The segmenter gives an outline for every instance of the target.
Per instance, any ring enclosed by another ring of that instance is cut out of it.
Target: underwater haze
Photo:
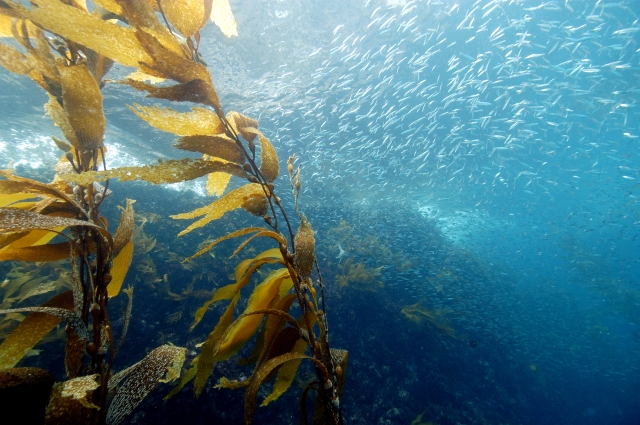
[[[342,406],[345,424],[583,424],[640,425],[640,10],[639,1],[543,0],[247,0],[230,2],[240,35],[228,39],[211,23],[203,30],[200,50],[225,107],[255,118],[282,158],[295,154],[302,171],[299,204],[316,229],[316,252],[325,283],[332,344],[350,351]],[[213,313],[208,323],[187,334],[193,315],[216,284],[222,286],[234,263],[222,249],[183,265],[178,261],[192,254],[202,239],[222,233],[213,226],[197,235],[175,239],[181,227],[167,217],[210,203],[201,180],[158,188],[145,183],[111,183],[115,206],[133,197],[152,251],[137,250],[127,280],[138,289],[129,339],[120,367],[139,360],[136,353],[165,341],[193,349],[214,325]],[[0,69],[0,166],[31,177],[48,180],[60,154],[49,136],[61,134],[42,113],[47,97],[32,81]],[[109,82],[103,91],[108,125],[105,140],[109,167],[146,164],[158,158],[178,157],[169,134],[148,128],[125,105],[152,102],[125,86]],[[214,389],[211,381],[198,401],[188,389],[165,403],[161,390],[145,401],[126,423],[242,423],[242,392]],[[256,410],[255,423],[298,423],[297,394],[287,394],[269,407]],[[236,377],[252,373],[228,361],[218,373]],[[118,66],[107,76],[116,81],[131,71]],[[275,184],[287,188],[286,176]],[[304,372],[297,384],[304,388]]]

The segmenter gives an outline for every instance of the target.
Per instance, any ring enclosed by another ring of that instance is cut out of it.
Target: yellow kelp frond
[[[222,300],[231,300],[243,288],[249,283],[252,273],[265,264],[283,263],[282,255],[278,247],[263,252],[254,258],[245,260],[236,267],[235,274],[236,282],[217,289],[211,300],[207,301],[203,306],[196,311],[193,324],[190,328],[191,332],[202,319],[208,308],[213,303]]]
[[[257,233],[253,235],[243,242],[238,247],[232,254],[229,258],[231,258],[238,254],[246,245],[256,238],[261,237],[269,237],[281,244],[286,244],[286,240],[283,236],[268,229],[264,229],[264,230]]]
[[[135,28],[138,39],[142,41],[141,35],[153,39],[157,46],[150,49],[144,41],[140,44],[158,61],[158,57],[154,53],[156,49],[177,55],[183,58],[189,58],[190,54],[187,47],[178,41],[171,31],[166,27],[164,22],[160,22],[159,17],[154,10],[157,6],[157,1],[146,1],[116,0],[122,8],[122,13],[124,20],[128,23],[131,28]]]
[[[154,36],[143,31],[138,31],[136,35],[141,44],[144,48],[153,58],[153,62],[142,64],[140,67],[141,71],[156,76],[174,80],[180,83],[185,83],[194,80],[202,80],[212,87],[213,86],[209,72],[205,66],[191,59],[188,50],[184,53],[177,53],[167,48]],[[221,110],[217,95],[213,89],[207,93],[216,97],[207,99],[207,104]],[[182,45],[177,45],[182,49]]]
[[[429,325],[450,336],[456,338],[456,333],[450,320],[446,316],[453,311],[449,309],[440,309],[430,310],[422,305],[419,301],[418,303],[404,307],[401,312],[407,319],[419,325]]]
[[[254,374],[253,379],[246,392],[244,408],[244,422],[248,425],[252,423],[252,416],[257,404],[256,401],[258,391],[263,381],[269,376],[274,369],[287,362],[295,360],[308,359],[314,362],[315,366],[321,370],[326,375],[326,370],[320,361],[306,355],[298,353],[289,352],[274,358],[264,363],[256,373]]]
[[[261,134],[258,134],[261,147],[261,156],[260,171],[262,175],[267,182],[274,182],[277,178],[279,174],[279,166],[277,153],[273,146],[268,139]]]
[[[193,152],[197,152],[208,155],[213,159],[220,158],[230,162],[241,164],[245,163],[245,156],[243,150],[230,138],[223,134],[211,136],[202,135],[188,136],[179,139],[174,146],[179,149]]]
[[[226,195],[216,200],[207,206],[199,208],[190,212],[170,216],[174,219],[188,219],[205,216],[192,224],[178,234],[179,237],[195,229],[200,228],[212,221],[221,217],[226,213],[235,209],[243,207],[245,203],[255,196],[264,196],[263,187],[259,184],[247,184],[230,192]]]
[[[35,196],[31,194],[25,193],[16,193],[6,194],[2,193],[3,189],[3,181],[0,180],[0,207],[13,206],[12,204],[29,199],[35,198]]]
[[[60,176],[66,181],[88,186],[91,182],[102,181],[109,179],[117,178],[121,181],[142,180],[155,184],[162,184],[182,182],[194,179],[215,171],[223,171],[241,177],[246,175],[244,169],[236,164],[226,162],[197,160],[187,158],[180,160],[171,160],[163,161],[156,165],[148,165],[136,167],[123,167],[99,171],[90,171],[79,174],[68,173]]]
[[[272,271],[266,279],[259,285],[255,288],[250,297],[247,306],[244,311],[243,316],[256,311],[266,309],[273,301],[277,297],[282,293],[288,292],[293,285],[288,269],[284,268]],[[225,338],[220,348],[218,355],[218,359],[227,359],[233,355],[255,334],[262,320],[263,314],[253,314],[241,318],[234,323]]]
[[[239,113],[235,111],[229,111],[226,116],[226,118],[236,133],[241,134],[243,138],[248,141],[253,141],[259,131],[257,130],[258,126],[258,121]]]
[[[113,260],[113,264],[110,272],[112,276],[112,280],[107,287],[107,293],[110,298],[116,296],[119,292],[131,263],[134,250],[133,242],[130,239]]]
[[[16,208],[0,208],[0,232],[7,233],[21,232],[27,230],[41,229],[50,230],[62,227],[79,226],[89,227],[97,229],[104,235],[108,234],[104,229],[87,221],[61,217],[42,215]]]
[[[0,170],[0,176],[7,180],[0,180],[0,194],[25,194],[50,197],[56,198],[68,204],[72,208],[74,213],[80,213],[82,208],[73,197],[73,195],[69,195],[64,191],[64,187],[54,184],[47,184],[26,178],[17,176],[7,171]]]
[[[121,213],[119,225],[113,237],[114,242],[113,251],[113,255],[116,256],[120,251],[131,239],[133,235],[135,226],[133,204],[136,200],[126,199],[126,206]]]
[[[222,341],[233,321],[233,311],[241,294],[236,293],[231,302],[227,308],[214,329],[208,336],[202,347],[201,353],[198,360],[194,384],[194,394],[198,397],[212,372],[215,362],[219,360],[217,357]]]
[[[123,84],[128,84],[128,81],[147,82],[153,84],[157,84],[166,81],[166,79],[146,74],[138,70],[126,76],[126,80],[120,82]]]
[[[194,35],[203,28],[208,21],[211,14],[212,0],[160,0],[159,3],[164,14],[173,27],[185,37],[190,37]]]
[[[79,144],[74,146],[81,151],[96,149],[102,145],[103,136],[106,126],[106,120],[103,112],[101,91],[98,83],[89,69],[85,64],[71,66],[58,65],[62,85],[62,95],[63,107],[66,112]]]
[[[211,13],[211,19],[220,29],[225,36],[229,37],[234,36],[238,36],[236,22],[230,7],[228,0],[213,0],[213,3]]]
[[[32,71],[36,65],[35,60],[31,57],[24,54],[10,46],[0,43],[0,64],[10,72],[21,75],[25,75]]]
[[[52,389],[50,401],[46,412],[45,423],[58,424],[72,424],[89,423],[95,410],[100,408],[94,402],[98,396],[94,397],[94,392],[100,385],[98,382],[99,374],[94,374],[73,379],[55,384]]]
[[[118,387],[116,394],[107,411],[107,424],[117,425],[128,415],[169,372],[170,378],[175,378],[174,370],[181,367],[184,361],[186,349],[170,345],[163,345],[151,351],[144,359],[120,373],[112,376],[109,382],[109,387],[113,388],[126,376],[126,381]]]
[[[259,254],[259,255],[251,259],[247,259],[241,262],[236,268],[234,272],[234,276],[237,281],[245,277],[253,271],[252,268],[256,263],[260,263],[267,260],[271,259],[278,260],[277,262],[283,262],[282,254],[279,248],[273,248]]]
[[[191,112],[181,113],[169,108],[149,107],[148,108],[134,103],[134,107],[128,106],[132,111],[142,119],[155,128],[181,136],[214,135],[224,133],[225,129],[224,125],[213,111],[205,108],[197,107],[193,107]]]
[[[206,187],[207,193],[210,196],[221,196],[224,192],[230,181],[231,175],[227,173],[221,172],[214,172],[209,174]]]
[[[297,371],[302,360],[302,358],[290,360],[281,366],[278,370],[275,383],[273,385],[272,392],[265,398],[261,404],[261,407],[267,406],[271,402],[277,400],[280,396],[286,392],[291,385],[297,373]],[[307,342],[302,339],[298,339],[290,353],[295,354],[303,355],[307,348]]]
[[[21,248],[12,248],[10,243],[10,245],[0,249],[0,261],[20,261],[33,262],[56,261],[68,258],[70,255],[70,246],[69,242],[62,242],[60,243],[25,247]],[[51,232],[54,237],[56,234]]]
[[[350,257],[337,267],[342,272],[337,277],[337,283],[340,288],[344,288],[349,287],[357,290],[368,291],[375,291],[380,288],[384,287],[384,283],[378,279],[381,275],[382,266],[375,268],[369,268],[361,263],[354,264],[352,259]]]
[[[313,231],[309,222],[303,214],[298,231],[294,239],[294,249],[295,247],[294,264],[295,268],[302,280],[306,280],[310,275],[313,269],[315,262],[315,240]]]
[[[54,328],[58,325],[61,319],[58,317],[43,313],[34,312],[28,315],[11,333],[0,345],[0,369],[10,368],[15,366],[32,348]],[[46,307],[52,307],[63,308],[69,310],[73,309],[73,298],[72,291],[67,291],[55,296],[41,306]]]
[[[46,112],[51,118],[56,126],[60,128],[65,138],[75,147],[79,147],[80,143],[77,137],[67,113],[63,107],[58,101],[56,97],[50,94],[49,95],[49,101],[44,107]]]
[[[116,0],[93,0],[94,4],[95,4],[103,8],[107,11],[112,13],[115,15],[122,16],[123,12],[122,8],[118,3]]]
[[[245,235],[249,233],[257,232],[257,234],[250,237],[247,241],[243,242],[240,246],[230,257],[230,258],[236,255],[249,241],[254,239],[255,237],[262,236],[270,237],[279,242],[286,243],[284,237],[274,232],[262,227],[250,227],[248,228],[244,228],[226,235],[215,240],[203,248],[193,255],[184,260],[185,262],[197,257],[207,252],[219,243],[229,239]]]
[[[213,106],[212,99],[217,99],[217,94],[211,84],[200,79],[196,79],[175,85],[166,87],[158,87],[152,84],[148,84],[134,79],[129,79],[120,82],[141,91],[146,91],[149,93],[146,97],[153,98],[163,99],[180,102],[187,102],[199,103]]]
[[[65,38],[81,44],[126,66],[139,67],[139,63],[151,63],[153,60],[141,46],[135,35],[134,31],[128,28],[108,22],[77,8],[65,4],[57,0],[38,0],[38,6],[28,9],[18,4],[11,2],[5,3],[12,11],[42,27]]]

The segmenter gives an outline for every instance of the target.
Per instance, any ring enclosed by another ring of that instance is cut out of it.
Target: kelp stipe
[[[253,376],[242,382],[221,381],[220,387],[246,387],[245,422],[250,424],[261,382],[277,371],[276,383],[263,405],[277,398],[289,388],[301,359],[312,360],[319,378],[301,392],[302,423],[307,423],[305,396],[313,389],[317,394],[312,423],[341,424],[340,403],[348,353],[330,348],[321,276],[315,260],[315,242],[310,223],[298,211],[300,170],[293,171],[293,157],[289,159],[288,170],[299,227],[295,233],[273,184],[280,172],[276,150],[258,129],[258,122],[233,111],[225,114],[199,51],[199,32],[211,15],[226,35],[235,33],[235,24],[225,1],[210,1],[164,1],[94,0],[95,10],[90,14],[82,1],[37,0],[28,6],[0,0],[0,13],[13,18],[10,32],[27,53],[1,44],[0,61],[10,71],[29,76],[50,95],[47,110],[68,141],[53,139],[65,153],[58,167],[59,179],[47,185],[4,173],[2,223],[4,259],[70,258],[73,289],[68,295],[61,294],[42,306],[22,309],[49,319],[49,330],[60,320],[67,321],[67,372],[72,379],[54,386],[46,423],[119,423],[166,374],[168,380],[178,378],[185,350],[168,344],[155,349],[138,364],[112,375],[111,364],[122,339],[115,344],[106,309],[108,298],[118,293],[132,257],[133,209],[128,203],[115,234],[110,234],[98,208],[108,194],[108,179],[143,180],[156,184],[180,182],[208,175],[208,192],[222,195],[232,175],[249,181],[205,207],[173,217],[183,219],[202,217],[179,234],[186,234],[239,207],[263,219],[267,227],[242,228],[215,241],[193,256],[200,255],[225,239],[249,235],[234,255],[254,239],[267,237],[276,246],[237,265],[234,283],[218,289],[196,314],[194,326],[200,322],[210,304],[224,300],[231,302],[202,347],[201,352],[172,394],[193,379],[196,395],[201,393],[217,361],[231,357],[259,332],[250,362],[256,364]],[[203,158],[166,161],[152,165],[106,170],[102,140],[105,126],[100,89],[104,84],[103,77],[114,61],[138,70],[122,83],[165,101],[198,103],[188,112],[133,104],[130,109],[150,125],[179,136],[175,148],[203,154]],[[243,289],[259,267],[266,264],[279,264],[251,293],[244,313],[234,319],[233,312]],[[302,314],[296,319],[289,311],[296,300]],[[48,244],[58,233],[66,236],[67,242]],[[90,355],[91,364],[83,368],[81,362],[84,350]],[[173,86],[159,86],[144,81],[175,81]],[[131,310],[132,291],[128,290],[129,301],[125,324]],[[185,41],[179,41],[174,32],[181,33]],[[116,392],[109,403],[107,393]]]

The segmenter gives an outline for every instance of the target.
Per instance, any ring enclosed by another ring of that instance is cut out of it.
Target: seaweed
[[[67,322],[65,368],[68,379],[53,385],[44,419],[45,423],[120,424],[158,383],[179,379],[186,349],[165,344],[153,350],[138,363],[115,374],[113,360],[125,340],[132,308],[133,289],[121,290],[137,246],[133,236],[143,237],[142,229],[136,232],[133,201],[127,201],[115,232],[110,231],[100,207],[109,195],[109,179],[142,180],[155,184],[182,182],[207,175],[207,191],[220,197],[208,205],[172,217],[176,219],[199,219],[179,233],[178,237],[209,224],[231,211],[240,208],[264,221],[264,226],[243,227],[213,241],[183,261],[190,261],[224,241],[248,235],[231,256],[235,257],[257,239],[266,239],[273,247],[239,262],[234,272],[234,282],[217,289],[196,313],[191,330],[200,323],[212,304],[223,301],[230,302],[170,397],[193,380],[196,396],[202,392],[218,362],[233,357],[257,335],[253,352],[246,364],[255,364],[253,375],[241,382],[222,379],[220,387],[246,388],[244,422],[251,423],[259,388],[267,378],[277,375],[271,393],[261,404],[267,405],[289,389],[302,360],[310,360],[317,376],[301,393],[301,423],[307,423],[306,398],[312,389],[317,393],[313,415],[313,424],[342,424],[340,405],[348,356],[347,351],[330,348],[322,279],[315,255],[315,237],[309,220],[299,212],[300,167],[293,171],[294,155],[287,165],[298,227],[286,211],[274,184],[280,172],[277,150],[261,132],[257,121],[234,111],[224,112],[206,65],[198,52],[201,30],[210,17],[228,37],[238,33],[227,0],[95,0],[95,10],[90,12],[82,1],[46,0],[19,2],[0,0],[0,17],[20,48],[0,43],[0,63],[11,72],[28,76],[49,95],[46,111],[66,139],[53,138],[63,154],[56,168],[55,181],[43,183],[4,172],[0,172],[0,260],[17,260],[25,262],[68,260],[67,288],[40,306],[1,309],[0,314],[30,313],[0,345],[2,367],[11,368],[61,321]],[[102,94],[106,75],[114,62],[137,70],[121,83],[164,102],[188,102],[194,105],[188,113],[156,106],[130,105],[129,109],[150,126],[179,136],[174,148],[203,155],[201,159],[184,158],[135,167],[107,168],[103,141],[106,123]],[[128,295],[127,309],[123,312],[124,328],[117,342],[112,331],[108,300],[122,292]],[[135,264],[152,286],[164,280],[168,295],[180,300],[169,288],[167,278],[159,279],[153,261]],[[246,287],[260,275],[263,281],[251,290],[243,313],[234,318],[234,311]],[[46,282],[25,292],[21,299],[49,293],[52,288]],[[231,177],[247,182],[224,195]],[[156,243],[148,237],[142,242],[147,253]],[[258,269],[276,266],[264,276]]]

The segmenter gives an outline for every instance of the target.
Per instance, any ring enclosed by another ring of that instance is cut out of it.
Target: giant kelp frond
[[[169,345],[163,345],[151,351],[144,359],[120,373],[112,376],[109,383],[110,388],[118,387],[114,398],[107,412],[107,425],[118,425],[138,405],[159,382],[168,382],[177,378],[185,358],[186,349]],[[118,383],[126,379],[120,386]]]
[[[193,325],[191,327],[191,331],[200,322],[211,304],[218,301],[225,300],[231,300],[243,288],[249,283],[252,273],[265,264],[283,263],[282,255],[279,249],[275,248],[264,252],[253,258],[244,261],[236,267],[235,274],[236,282],[217,289],[213,295],[212,299],[206,302],[201,308],[196,311]]]
[[[26,307],[10,309],[4,309],[0,310],[0,314],[4,314],[26,312],[44,313],[65,321],[78,335],[83,340],[88,340],[88,331],[86,326],[77,313],[77,312],[57,307],[39,306],[41,307]]]
[[[206,216],[193,223],[184,230],[179,233],[179,237],[195,229],[200,228],[208,223],[221,217],[226,213],[235,209],[243,207],[247,204],[254,198],[264,197],[264,188],[259,184],[248,184],[236,189],[205,207],[202,207],[190,212],[170,216],[175,219],[187,219]]]
[[[39,312],[33,312],[24,319],[0,345],[0,369],[10,368],[15,366],[25,355],[61,321],[60,317],[55,316]],[[43,304],[42,307],[54,307],[69,310],[73,309],[73,297],[71,291],[65,291]]]
[[[294,352],[283,354],[268,361],[255,373],[251,383],[248,388],[246,393],[245,400],[244,418],[247,425],[252,422],[252,416],[257,404],[256,401],[258,391],[263,382],[272,372],[276,368],[287,362],[297,360],[308,359],[314,362],[317,369],[322,371],[325,379],[329,379],[328,374],[323,364],[318,360],[307,355]]]
[[[36,230],[51,230],[59,228],[74,227],[86,227],[98,230],[111,244],[112,240],[111,235],[103,228],[87,221],[61,217],[43,215],[27,211],[17,208],[0,208],[0,231],[4,233],[12,233]]]
[[[123,167],[99,171],[87,171],[80,174],[68,173],[61,176],[66,181],[85,185],[95,181],[103,181],[113,178],[117,178],[121,181],[143,180],[154,184],[160,184],[175,183],[192,180],[212,172],[218,171],[222,171],[243,177],[245,173],[242,167],[232,163],[217,161],[194,160],[189,158],[178,160],[167,160],[154,165],[148,165],[133,167]]]
[[[134,104],[135,107],[129,107],[133,112],[150,125],[158,129],[181,136],[194,136],[207,135],[212,136],[225,133],[225,127],[216,114],[208,109],[199,107],[193,107],[191,112],[178,112],[170,108],[148,107]]]
[[[230,258],[236,255],[251,241],[258,237],[268,237],[273,239],[280,243],[287,243],[283,236],[277,233],[261,227],[247,227],[231,233],[217,239],[207,245],[191,256],[184,260],[185,262],[193,259],[207,252],[220,243],[229,239],[245,235],[251,233],[255,233],[243,242],[240,245],[233,253]]]

